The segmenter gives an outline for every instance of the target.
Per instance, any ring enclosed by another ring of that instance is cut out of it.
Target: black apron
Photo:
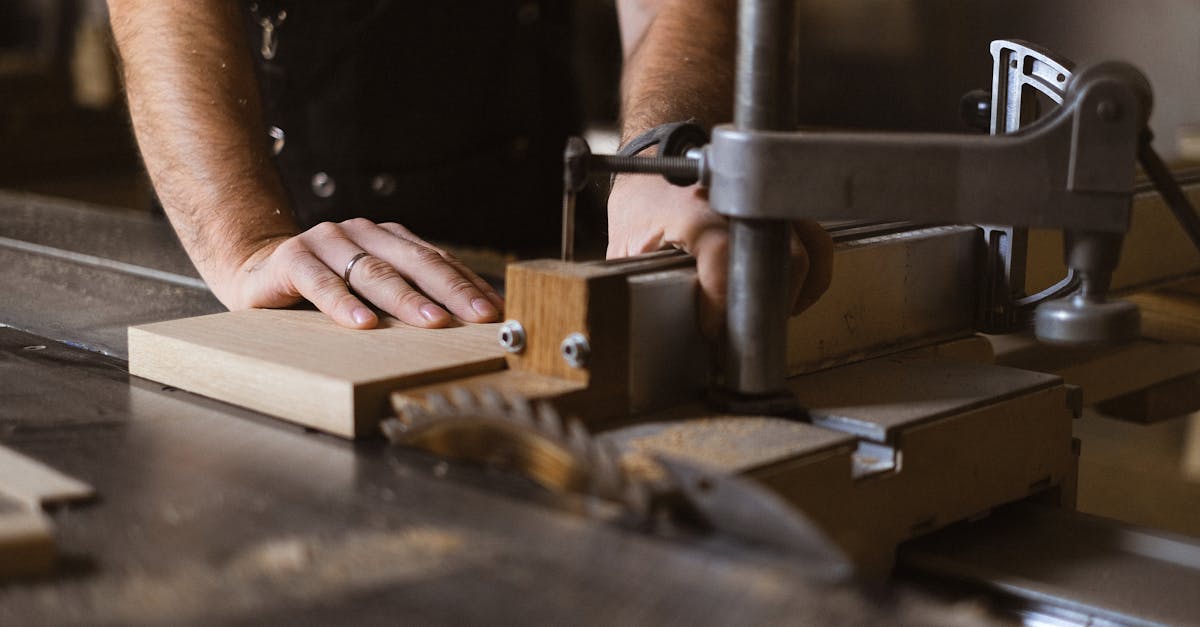
[[[570,76],[568,0],[438,0],[434,2],[404,2],[400,0],[261,0],[247,5],[247,30],[256,62],[275,161],[301,227],[360,216],[377,221],[397,221],[426,239],[528,252],[554,249],[559,238],[562,154],[566,136],[578,127],[578,104]]]

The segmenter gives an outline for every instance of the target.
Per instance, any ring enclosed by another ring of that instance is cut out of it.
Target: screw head
[[[507,352],[514,353],[519,353],[524,350],[526,343],[526,334],[524,329],[520,322],[515,320],[508,320],[503,323],[500,328],[498,334],[499,343]]]
[[[389,174],[384,173],[373,176],[370,182],[370,186],[375,195],[381,197],[389,197],[395,192],[397,184],[395,178]]]
[[[325,172],[318,172],[311,178],[311,187],[313,194],[320,198],[329,198],[336,192],[336,181],[329,175]]]
[[[586,337],[580,333],[572,333],[565,338],[560,345],[560,351],[563,358],[572,368],[581,368],[585,367],[590,353],[590,346]]]

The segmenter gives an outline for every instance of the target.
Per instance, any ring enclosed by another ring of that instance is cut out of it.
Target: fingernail
[[[447,316],[446,312],[436,305],[426,303],[419,308],[421,315],[431,322],[441,322]]]
[[[483,298],[474,298],[471,304],[473,309],[481,316],[489,318],[496,316],[497,312],[496,308],[487,300]]]
[[[361,307],[352,310],[352,317],[355,323],[361,325],[371,322],[375,315],[368,309]]]

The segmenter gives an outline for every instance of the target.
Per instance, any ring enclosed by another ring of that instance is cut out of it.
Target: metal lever
[[[583,190],[589,177],[594,174],[639,173],[661,175],[673,184],[681,186],[693,185],[703,179],[704,171],[703,156],[666,156],[648,157],[593,154],[587,142],[582,137],[570,137],[564,152],[564,198],[563,202],[561,254],[563,261],[574,261],[575,219],[578,193]]]
[[[979,99],[988,98],[991,102],[986,108],[989,114],[985,129],[993,135],[1017,133],[1028,120],[1036,117],[1038,100],[1025,97],[1027,88],[1035,90],[1056,104],[1061,105],[1066,97],[1066,88],[1074,70],[1074,64],[1033,43],[1020,40],[996,40],[991,43],[990,50],[993,60],[992,92],[974,96]],[[983,272],[983,283],[977,325],[980,331],[991,333],[1008,333],[1028,326],[1034,307],[1079,286],[1074,271],[1052,287],[1032,296],[1025,296],[1026,265],[1029,229],[1015,226],[980,224],[987,248],[987,263]],[[981,117],[977,108],[973,113],[977,123]],[[964,96],[964,114],[966,105],[972,95]]]
[[[1038,308],[1035,327],[1038,338],[1052,343],[1083,344],[1109,342],[1115,339],[1134,339],[1139,331],[1140,318],[1137,308],[1131,303],[1120,301],[1106,301],[1104,297],[1111,279],[1112,269],[1116,267],[1121,244],[1121,239],[1110,234],[1079,232],[1065,232],[1064,237],[1068,265],[1079,272],[1082,279],[1079,291],[1064,299],[1048,302]],[[1200,251],[1200,220],[1190,202],[1152,145],[1152,133],[1147,129],[1143,132],[1138,155],[1138,160],[1191,241]]]

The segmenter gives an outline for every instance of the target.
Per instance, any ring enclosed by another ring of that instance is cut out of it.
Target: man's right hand
[[[393,223],[379,224],[360,218],[338,223],[321,223],[296,236],[270,240],[246,259],[221,285],[213,285],[214,292],[231,309],[286,307],[306,299],[340,325],[359,329],[374,328],[379,320],[370,304],[406,323],[425,328],[445,327],[454,316],[470,322],[498,321],[504,306],[502,298],[488,283],[447,252],[419,238],[403,226]],[[356,255],[366,252],[352,267],[347,284],[342,278],[347,266]]]

